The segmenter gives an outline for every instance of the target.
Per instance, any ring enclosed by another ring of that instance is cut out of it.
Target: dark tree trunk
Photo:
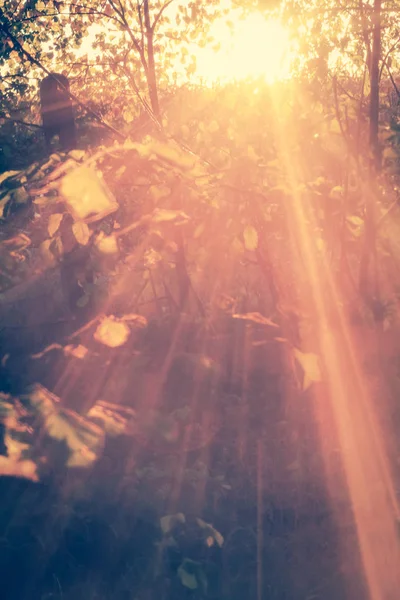
[[[382,0],[374,0],[372,36],[372,46],[370,72],[370,81],[371,87],[369,112],[370,120],[370,148],[372,156],[373,166],[374,170],[379,170],[381,163],[381,150],[379,140],[379,75],[381,52],[381,18]]]

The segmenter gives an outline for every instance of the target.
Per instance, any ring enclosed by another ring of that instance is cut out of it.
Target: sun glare
[[[248,78],[263,78],[269,83],[290,77],[290,65],[292,56],[290,40],[288,32],[277,19],[267,19],[260,14],[251,14],[245,20],[235,19],[231,28],[222,19],[214,24],[211,30],[211,34],[220,45],[220,49],[216,51],[210,47],[193,50],[197,60],[197,70],[196,75],[205,83],[211,83],[217,81],[242,80]]]

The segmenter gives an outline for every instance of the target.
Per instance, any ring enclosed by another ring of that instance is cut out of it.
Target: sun
[[[214,23],[210,33],[220,45],[220,49],[216,51],[211,47],[193,50],[197,60],[197,67],[196,74],[205,84],[220,81],[242,80],[249,78],[262,78],[269,83],[289,78],[291,71],[290,67],[293,54],[289,33],[278,19],[268,19],[260,14],[254,13],[242,20],[238,18],[229,26],[227,22],[222,19]]]

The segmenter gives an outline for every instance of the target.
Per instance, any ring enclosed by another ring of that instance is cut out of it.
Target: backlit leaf
[[[61,182],[60,191],[74,219],[78,221],[86,220],[89,216],[92,221],[97,220],[117,210],[118,206],[112,194],[101,177],[95,170],[85,166],[77,168],[65,175]]]
[[[0,185],[5,181],[10,178],[20,173],[20,171],[8,171],[1,174],[0,175]]]
[[[53,237],[59,228],[60,225],[63,218],[63,214],[59,213],[55,213],[50,215],[48,223],[48,233],[50,237]]]
[[[168,222],[172,222],[175,224],[181,224],[186,223],[189,219],[188,215],[182,211],[177,210],[173,210],[163,209],[158,208],[153,211],[151,218],[152,222],[155,223]]]
[[[82,345],[78,344],[80,345],[73,346],[75,345],[68,345],[64,347],[64,354],[67,356],[72,356],[76,358],[83,359],[85,358],[88,352],[88,349]]]
[[[322,378],[320,363],[320,359],[316,354],[312,353],[304,353],[295,347],[294,351],[294,355],[300,364],[303,369],[304,373],[303,385],[302,386],[303,391],[307,390],[313,382],[320,382]]]
[[[237,319],[241,319],[253,322],[258,324],[265,325],[273,327],[278,327],[278,325],[269,319],[260,314],[260,313],[255,312],[253,313],[233,314],[232,317]]]
[[[118,243],[116,237],[113,235],[106,236],[102,231],[103,235],[99,235],[95,243],[96,246],[99,251],[104,254],[114,254],[118,253],[119,248],[118,247]]]
[[[147,320],[144,316],[132,313],[131,314],[127,314],[122,316],[120,320],[123,321],[128,322],[132,325],[134,325],[137,327],[146,327],[147,325]]]
[[[72,229],[73,233],[77,242],[81,245],[87,245],[91,234],[88,225],[82,221],[78,221],[72,224]]]
[[[117,436],[130,433],[132,432],[132,424],[136,424],[136,412],[131,408],[102,401],[98,401],[89,411],[87,415],[89,419],[100,425],[107,435],[113,436]]]
[[[252,226],[246,226],[243,233],[245,247],[247,250],[252,251],[256,250],[258,246],[258,235],[256,229]]]
[[[114,348],[123,345],[128,339],[130,334],[130,330],[128,326],[125,322],[119,320],[112,316],[104,317],[98,326],[94,334],[95,340],[109,347]]]

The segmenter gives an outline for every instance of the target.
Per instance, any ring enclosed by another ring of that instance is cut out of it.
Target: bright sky
[[[211,47],[199,48],[193,46],[197,61],[197,71],[196,75],[207,83],[219,80],[223,81],[235,79],[244,79],[248,77],[264,77],[266,81],[270,83],[277,80],[287,78],[290,74],[290,64],[293,57],[288,33],[277,19],[267,19],[259,13],[253,13],[243,20],[238,20],[233,13],[230,18],[234,23],[234,33],[229,29],[224,19],[215,22],[211,29],[211,33],[217,41],[221,41],[221,51],[215,52]]]
[[[219,19],[212,24],[210,34],[216,40],[211,44],[201,49],[195,41],[187,47],[189,57],[195,56],[197,64],[197,71],[189,78],[193,83],[201,82],[206,85],[210,85],[217,81],[241,80],[250,77],[264,77],[268,83],[290,77],[290,64],[294,56],[288,33],[276,18],[267,19],[260,12],[254,12],[242,20],[239,9],[231,9],[228,16]],[[90,52],[89,48],[94,39],[95,33],[103,29],[94,26],[77,54],[89,53],[90,56],[99,52]],[[178,59],[171,71],[175,73],[177,82],[181,84],[187,80],[183,66]],[[172,4],[169,16],[174,21],[174,4]],[[212,47],[220,43],[220,50],[216,51]],[[233,30],[228,27],[228,19],[233,25]],[[226,6],[230,5],[230,0],[226,0]]]

